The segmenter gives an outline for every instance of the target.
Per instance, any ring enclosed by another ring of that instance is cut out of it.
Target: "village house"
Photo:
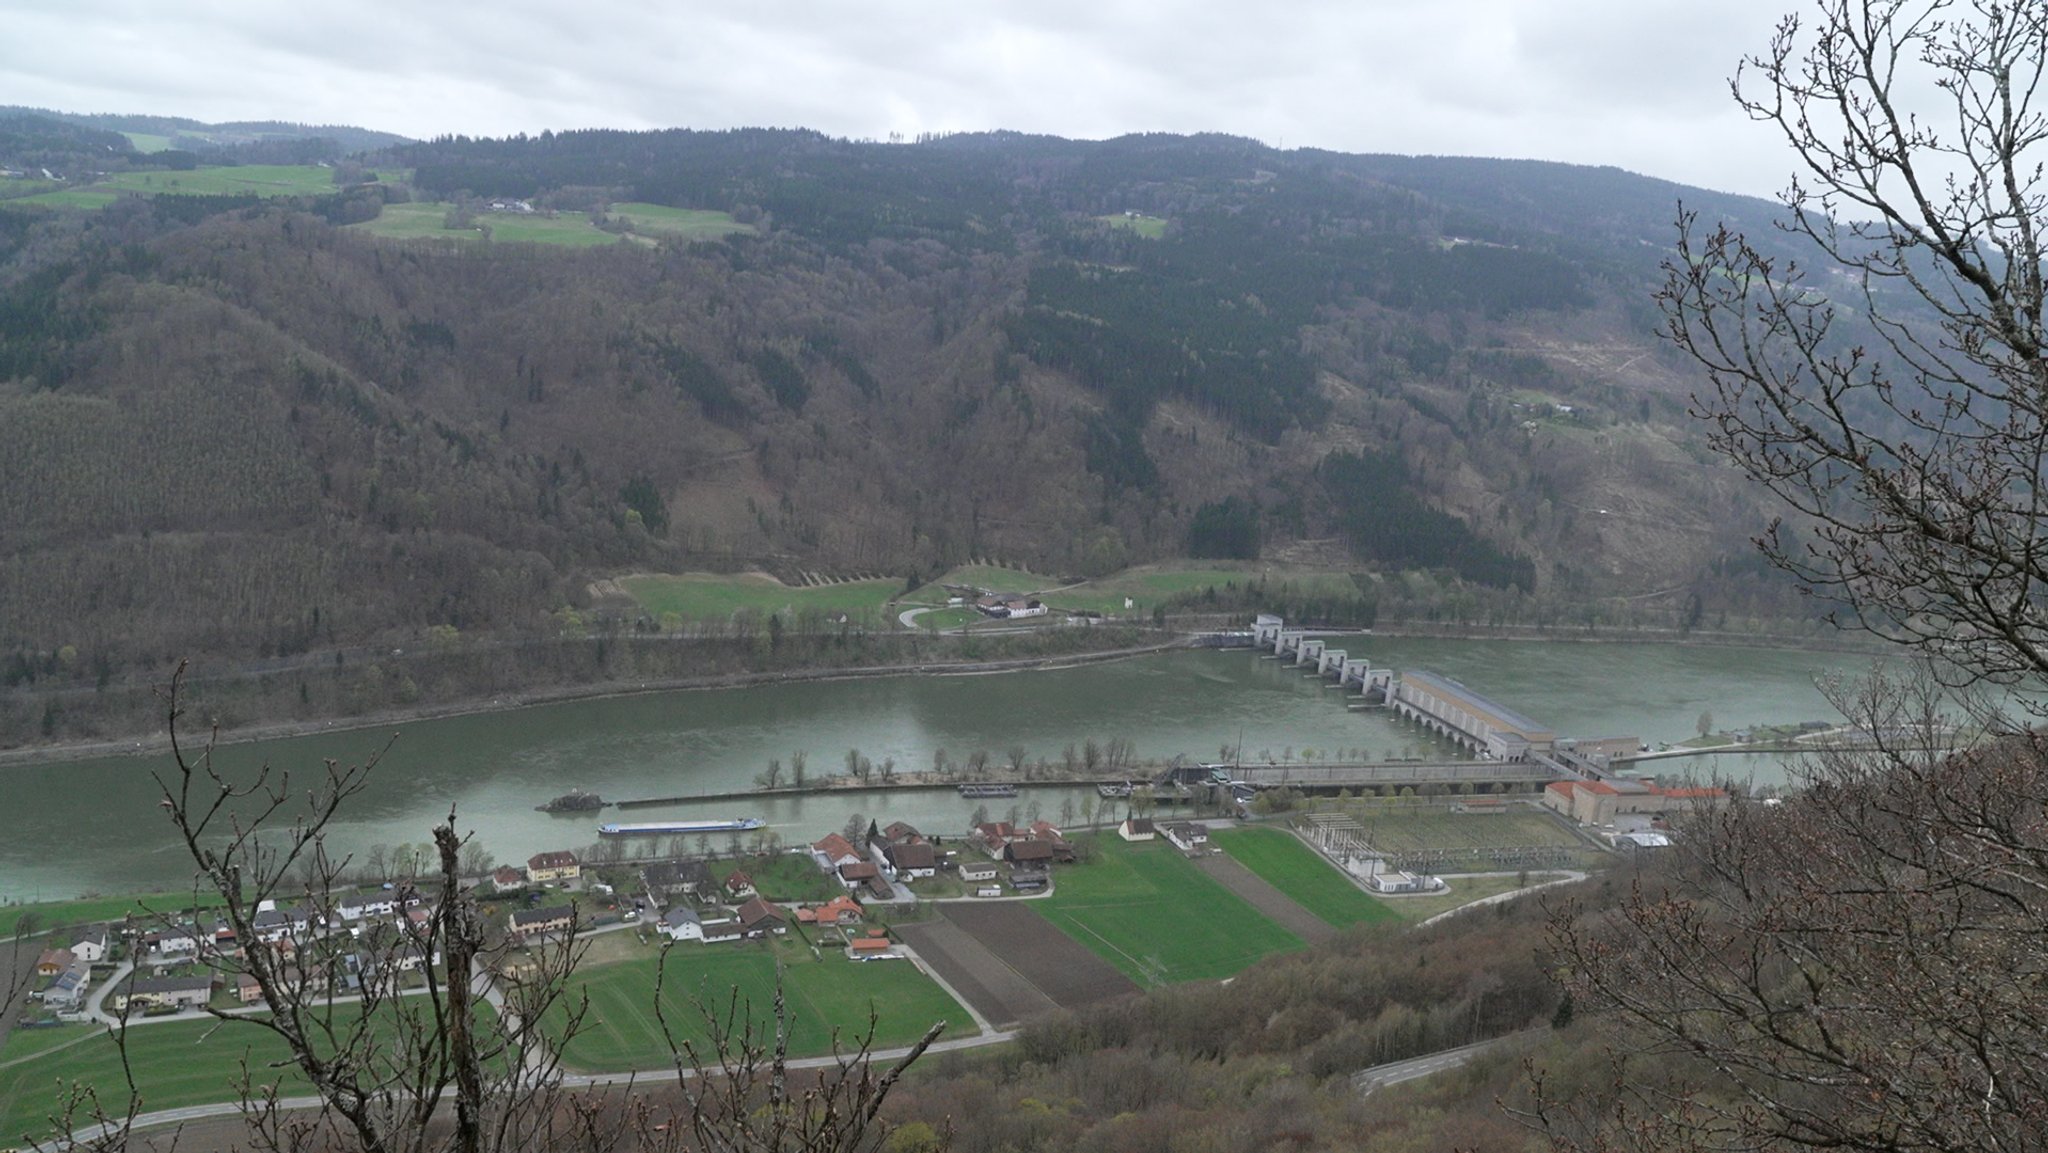
[[[658,862],[642,868],[640,876],[649,898],[658,908],[666,908],[684,898],[694,896],[709,889],[712,883],[709,869],[704,862],[696,860]]]
[[[700,942],[704,940],[704,930],[701,918],[695,910],[687,906],[677,905],[664,913],[658,926],[658,932],[674,941],[694,940]]]
[[[1128,816],[1118,827],[1118,835],[1128,842],[1150,841],[1156,839],[1156,830],[1152,819],[1133,816]]]
[[[963,883],[974,884],[994,881],[998,873],[998,869],[994,861],[963,861],[958,868],[958,876]]]
[[[38,976],[47,977],[55,977],[71,967],[77,959],[71,949],[59,947],[43,951],[36,962],[35,970]]]
[[[542,938],[571,932],[575,919],[574,907],[569,905],[515,911],[508,919],[508,929],[515,937],[530,938]]]
[[[1011,839],[1017,835],[1017,831],[1009,821],[985,822],[975,825],[970,838],[993,859],[1001,859],[1005,847]]]
[[[776,906],[757,896],[749,900],[737,910],[736,920],[745,936],[749,938],[758,938],[772,934],[779,935],[786,932],[786,919],[782,910]]]
[[[212,994],[212,978],[207,975],[176,977],[133,977],[115,989],[108,999],[110,1009],[117,1014],[133,1011],[197,1009],[206,1005]]]
[[[849,895],[841,895],[822,905],[798,907],[793,911],[798,923],[813,925],[822,928],[836,928],[859,923],[864,919],[864,908]]]
[[[841,883],[849,890],[858,889],[880,879],[880,869],[868,860],[839,865],[836,871]]]
[[[1004,848],[1004,860],[1012,865],[1042,869],[1048,866],[1054,857],[1054,846],[1049,842],[1028,838],[1012,839]]]
[[[1177,821],[1165,824],[1160,830],[1170,842],[1182,850],[1190,852],[1206,848],[1209,840],[1209,830],[1206,824],[1198,822]]]
[[[866,858],[844,835],[833,833],[812,844],[809,849],[824,871],[834,871],[846,865],[864,862]]]
[[[895,821],[882,829],[882,837],[890,843],[919,843],[925,840],[919,830],[905,822]]]
[[[528,859],[526,871],[529,881],[536,884],[574,881],[580,877],[580,865],[573,851],[562,850],[538,853]]]
[[[165,925],[145,931],[140,940],[145,953],[161,962],[173,958],[191,958],[197,955],[202,935],[195,925]]]
[[[336,911],[344,921],[352,922],[375,916],[380,917],[393,915],[397,911],[398,903],[394,893],[380,890],[375,892],[347,894],[337,900]]]
[[[936,875],[938,862],[934,846],[920,841],[889,844],[885,852],[885,858],[890,869],[898,878],[928,878]]]
[[[489,883],[493,892],[501,894],[523,889],[526,885],[525,875],[521,870],[509,865],[496,868],[490,876]]]
[[[311,913],[303,907],[293,906],[280,908],[270,901],[259,903],[258,911],[251,919],[252,928],[256,931],[259,940],[268,944],[275,944],[286,939],[304,939],[309,933],[313,923]]]
[[[749,875],[743,871],[735,870],[723,880],[723,888],[729,900],[742,900],[756,895],[756,889]]]
[[[83,1005],[90,982],[90,963],[80,958],[63,972],[58,974],[42,995],[45,1007],[58,1012],[75,1011]]]
[[[97,963],[106,960],[109,936],[107,928],[103,925],[80,930],[70,948],[76,958],[91,963]]]

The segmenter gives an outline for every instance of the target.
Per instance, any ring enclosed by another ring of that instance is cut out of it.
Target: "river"
[[[327,757],[356,761],[393,741],[371,782],[331,832],[333,851],[421,841],[450,808],[500,861],[516,863],[545,848],[581,848],[595,840],[596,814],[546,815],[533,807],[576,786],[613,800],[746,789],[773,759],[806,752],[811,776],[841,771],[848,748],[907,770],[930,768],[936,749],[957,761],[982,748],[998,761],[1012,745],[1056,763],[1066,745],[1123,738],[1144,758],[1210,758],[1241,743],[1246,760],[1302,755],[1449,756],[1448,750],[1383,711],[1348,709],[1353,696],[1248,650],[1177,652],[1098,665],[979,676],[907,676],[616,697],[227,746],[217,754],[225,770],[243,779],[264,763],[289,772],[302,793]],[[1868,658],[1771,649],[1366,637],[1334,642],[1383,666],[1426,668],[1452,677],[1572,736],[1637,735],[1653,743],[1689,738],[1704,710],[1723,728],[1834,717],[1814,681],[1823,670],[1863,671]],[[19,766],[0,773],[0,900],[37,900],[188,885],[191,871],[161,810],[153,774],[166,770],[168,757],[140,756]],[[605,820],[761,816],[788,842],[808,841],[842,825],[853,812],[946,833],[963,828],[973,805],[946,791],[842,793],[631,810]],[[1059,821],[1080,790],[1026,790],[1016,811]],[[1771,779],[1780,770],[1765,758],[1748,758],[1722,770]],[[999,818],[1014,802],[985,802]]]

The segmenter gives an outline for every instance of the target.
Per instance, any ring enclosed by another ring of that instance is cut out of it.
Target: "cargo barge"
[[[725,820],[671,821],[636,823],[610,823],[599,826],[598,833],[607,836],[662,835],[677,834],[681,835],[749,831],[764,827],[766,821],[755,817]]]

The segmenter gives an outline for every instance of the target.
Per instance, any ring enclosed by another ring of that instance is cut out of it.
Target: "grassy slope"
[[[628,220],[633,231],[647,235],[673,235],[696,239],[716,239],[734,232],[749,231],[748,226],[738,223],[728,212],[675,208],[645,203],[629,202],[611,205],[610,215]]]
[[[1233,858],[1323,920],[1336,927],[1398,919],[1398,913],[1386,903],[1369,896],[1315,852],[1290,834],[1277,829],[1251,828],[1216,832],[1213,840]]]
[[[702,1016],[690,1001],[697,996],[722,1014],[735,991],[756,1021],[765,1021],[773,1001],[778,960],[783,967],[784,996],[790,1012],[790,1051],[797,1056],[829,1052],[835,1028],[842,1037],[853,1037],[865,1029],[871,1010],[876,1016],[878,1048],[911,1043],[936,1020],[949,1021],[951,1037],[972,1034],[971,1017],[952,998],[910,964],[899,961],[855,963],[829,948],[816,960],[800,942],[786,941],[771,945],[682,943],[669,952],[662,1008],[677,1040],[703,1044],[708,1036]],[[585,969],[581,975],[591,1003],[584,1031],[570,1044],[565,1061],[577,1069],[614,1070],[658,1068],[671,1060],[653,1005],[660,958],[653,955]]]
[[[132,912],[140,917],[163,916],[192,907],[193,895],[188,892],[157,894],[96,897],[0,907],[0,935],[12,934],[21,915],[32,913],[36,919],[38,931],[121,919]],[[220,902],[216,896],[206,904],[216,905]]]
[[[843,584],[803,588],[790,587],[762,574],[684,574],[680,575],[648,575],[623,578],[620,584],[653,615],[674,612],[686,619],[726,620],[741,609],[752,609],[764,615],[775,613],[789,614],[805,608],[829,613],[879,612],[884,602],[902,586],[891,580],[854,581]]]
[[[1113,227],[1128,229],[1147,239],[1162,239],[1165,232],[1167,221],[1162,218],[1140,214],[1134,217],[1129,217],[1122,214],[1112,214],[1096,217],[1097,220]]]
[[[1205,875],[1165,842],[1132,845],[1110,835],[1097,836],[1095,858],[1086,865],[1060,869],[1053,898],[1031,902],[1031,907],[1060,929],[1145,986],[1234,975],[1264,956],[1301,947],[1303,943]]]

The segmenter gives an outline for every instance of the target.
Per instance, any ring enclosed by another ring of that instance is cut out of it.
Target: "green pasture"
[[[733,867],[745,872],[752,878],[758,892],[767,899],[778,901],[827,901],[845,890],[836,879],[820,871],[809,854],[779,853],[748,858],[734,863],[715,866],[714,874],[721,878]]]
[[[1287,832],[1271,828],[1246,828],[1220,831],[1212,835],[1214,843],[1255,874],[1270,883],[1320,919],[1340,928],[1355,924],[1396,920],[1399,914],[1387,903],[1372,897],[1308,846]]]
[[[132,147],[143,153],[153,153],[168,150],[171,146],[171,137],[163,135],[132,132],[124,132]]]
[[[175,893],[89,897],[71,900],[0,906],[0,935],[12,935],[23,915],[33,915],[35,932],[61,927],[69,927],[119,920],[132,913],[141,918],[168,917],[193,908],[193,893]],[[205,894],[201,903],[208,908],[222,903],[217,895]]]
[[[869,580],[814,587],[792,587],[764,574],[721,574],[693,573],[674,575],[645,575],[621,578],[619,584],[653,616],[675,613],[686,620],[727,620],[740,610],[751,610],[761,615],[780,614],[786,619],[805,610],[831,614],[877,613],[901,585],[893,580]]]
[[[914,619],[918,630],[949,631],[990,619],[976,609],[962,607],[958,608],[935,608]]]
[[[457,242],[477,242],[487,238],[498,243],[532,243],[571,247],[599,247],[621,243],[621,237],[595,228],[584,213],[566,213],[550,218],[541,214],[475,213],[473,227],[452,230],[444,226],[451,206],[439,203],[385,204],[378,217],[347,227],[381,237],[404,240],[430,239]]]
[[[1232,976],[1267,955],[1300,948],[1304,943],[1206,875],[1165,842],[1131,844],[1107,835],[1094,837],[1095,856],[1087,864],[1059,869],[1053,897],[1029,903],[1042,917],[1144,986]]]
[[[449,205],[416,202],[384,205],[378,217],[346,227],[393,239],[413,239],[434,238],[454,240],[481,239],[481,233],[474,230],[450,230],[443,227],[449,211]]]
[[[750,227],[739,223],[727,212],[676,208],[646,203],[628,202],[610,205],[609,215],[625,220],[634,232],[649,236],[672,235],[693,239],[717,239],[734,232],[751,231]]]
[[[619,244],[623,238],[596,228],[584,213],[562,213],[551,218],[542,214],[477,213],[476,222],[480,229],[488,229],[490,239],[495,243],[529,243],[573,247],[600,247]]]
[[[121,192],[105,185],[92,185],[79,187],[67,187],[1,202],[8,206],[25,205],[56,209],[96,209],[105,207],[121,197]]]
[[[186,171],[154,170],[119,173],[99,182],[39,194],[10,202],[60,208],[101,208],[124,195],[212,195],[253,194],[261,196],[314,196],[334,193],[333,170],[313,165],[246,165],[203,168]]]
[[[127,1034],[127,1058],[145,1112],[236,1099],[235,1084],[245,1059],[260,1083],[285,1085],[288,1093],[303,1086],[303,1080],[290,1062],[284,1045],[267,1031],[253,1025],[197,1017],[131,1024]],[[103,1096],[101,1103],[111,1114],[124,1114],[128,1106],[121,1054],[110,1034],[98,1026],[78,1025],[46,1029],[15,1029],[0,1048],[0,1141],[10,1141],[24,1134],[48,1135],[48,1117],[56,1111],[61,1084],[93,1085]]]
[[[787,940],[770,943],[679,943],[668,951],[661,991],[663,1012],[677,1044],[688,1041],[702,1050],[710,1035],[697,1001],[724,1016],[736,992],[746,1014],[763,1027],[770,1023],[778,967],[781,971],[792,1055],[829,1053],[836,1028],[843,1044],[865,1032],[871,1012],[875,1016],[877,1049],[912,1044],[934,1021],[947,1020],[951,1037],[972,1035],[972,1019],[960,1005],[906,960],[852,962],[832,948],[816,959],[800,941]],[[657,977],[664,961],[651,948],[644,958],[583,968],[577,976],[590,1004],[581,1031],[566,1047],[564,1063],[579,1070],[618,1071],[667,1067],[672,1057],[654,1007]]]
[[[1155,240],[1163,238],[1167,224],[1164,218],[1141,214],[1130,216],[1119,213],[1099,216],[1094,219],[1112,227],[1129,229],[1142,237]]]

